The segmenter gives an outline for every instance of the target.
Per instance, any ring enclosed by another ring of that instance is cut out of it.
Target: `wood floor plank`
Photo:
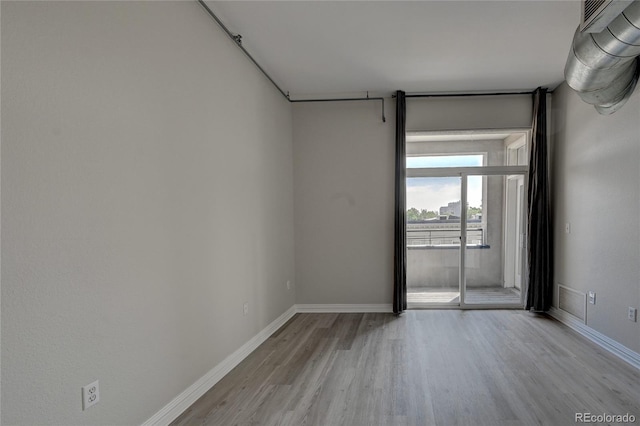
[[[371,426],[476,425],[507,426],[573,424],[576,412],[631,414],[640,420],[640,372],[549,317],[511,310],[491,311],[425,310],[408,312],[399,317],[381,313],[339,314],[297,314],[177,419],[171,424],[175,426],[198,425],[328,425]]]

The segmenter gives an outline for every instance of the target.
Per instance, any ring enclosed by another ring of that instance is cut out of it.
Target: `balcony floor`
[[[415,287],[407,289],[407,303],[411,305],[458,305],[460,302],[459,292],[457,288],[436,288]],[[499,304],[520,304],[520,291],[514,288],[490,287],[486,288],[471,288],[467,289],[465,302],[468,304],[498,305]]]

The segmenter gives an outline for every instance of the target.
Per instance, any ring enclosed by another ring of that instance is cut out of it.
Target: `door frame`
[[[507,283],[514,285],[508,285],[522,291],[523,285],[522,286],[524,272],[522,259],[524,250],[526,230],[524,228],[525,223],[524,210],[524,176],[520,175],[511,175],[507,177],[505,192],[506,196],[505,202],[506,206],[504,224],[505,224],[504,241],[505,251],[509,246],[508,242],[511,241],[515,254],[513,259],[504,259],[504,280],[505,288],[507,288]],[[515,210],[511,213],[508,209],[509,203],[514,200],[516,202],[514,206]],[[510,266],[508,262],[514,263]]]

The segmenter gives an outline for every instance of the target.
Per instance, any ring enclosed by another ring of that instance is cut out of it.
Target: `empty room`
[[[0,281],[0,424],[8,426],[99,426],[274,425],[351,426],[640,424],[640,89],[640,0],[386,1],[211,1],[207,0],[67,1],[0,0]]]

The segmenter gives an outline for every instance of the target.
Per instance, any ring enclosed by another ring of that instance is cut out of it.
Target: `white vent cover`
[[[558,285],[558,308],[578,318],[584,322],[586,322],[586,294],[577,291],[562,285]]]
[[[628,6],[634,1],[632,0],[581,0],[581,14],[580,31],[590,33],[598,33],[602,31]]]

